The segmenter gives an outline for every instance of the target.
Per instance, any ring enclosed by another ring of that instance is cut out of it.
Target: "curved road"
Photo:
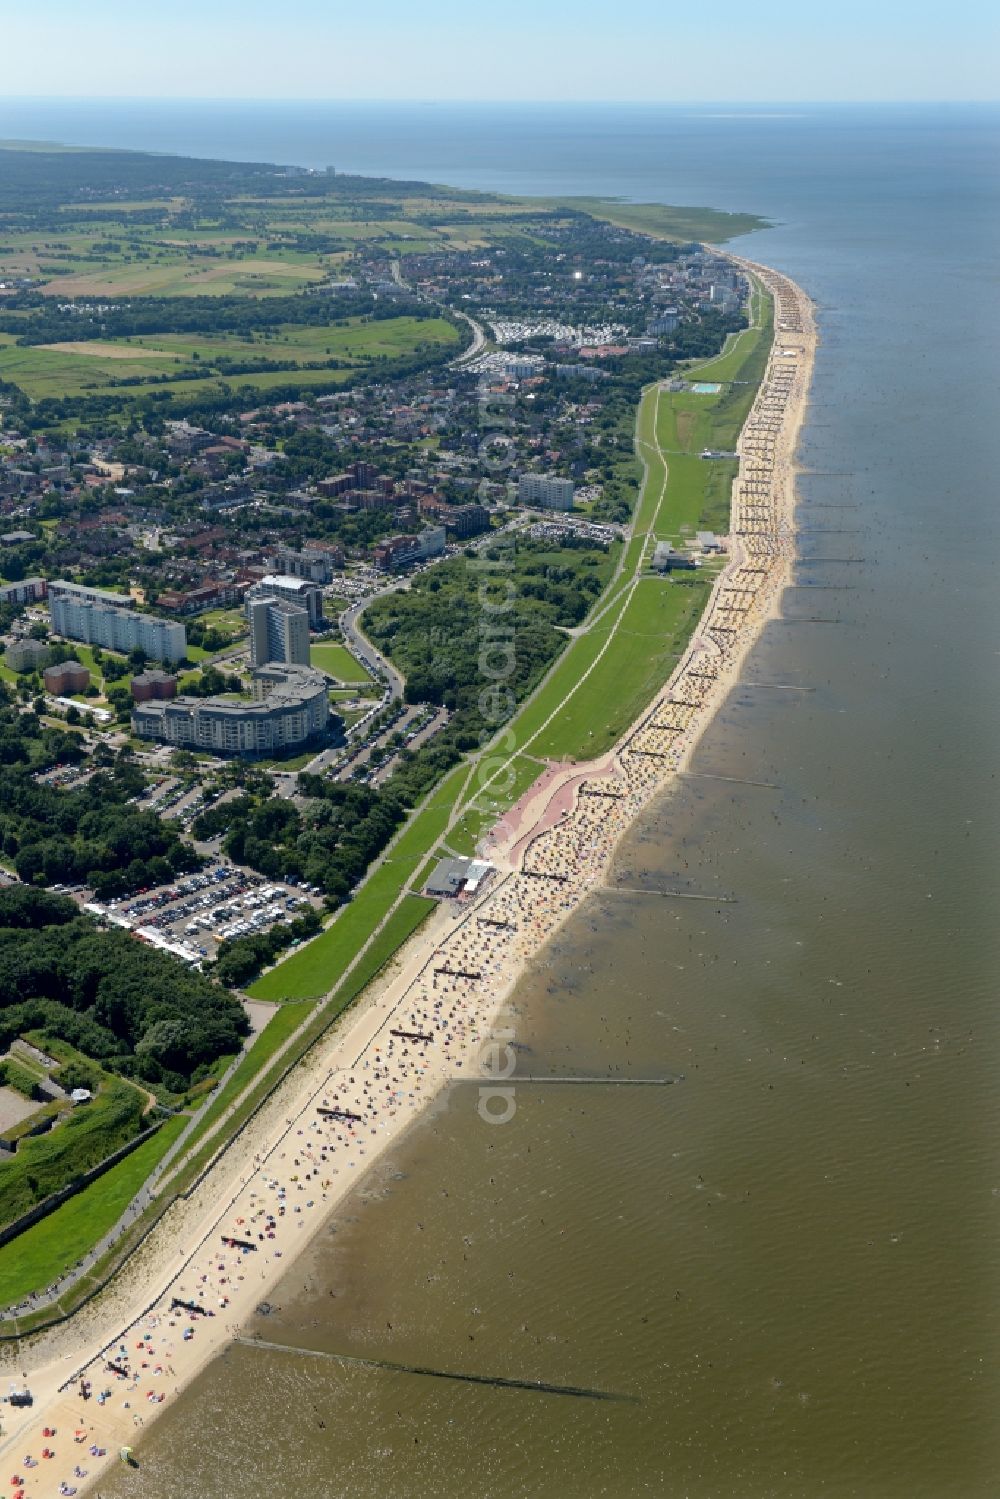
[[[449,362],[449,368],[461,368],[482,352],[487,340],[487,336],[482,326],[468,314],[445,303],[440,304],[457,317],[468,324],[473,334],[473,343],[453,360]],[[400,289],[412,291],[410,284],[403,278],[399,259],[393,259],[390,263],[390,273],[393,280]]]
[[[389,660],[379,652],[361,631],[357,622],[362,612],[372,600],[368,598],[348,607],[338,618],[345,644],[368,670],[382,678],[387,686],[390,702],[402,698],[405,680]]]
[[[448,368],[462,368],[483,351],[487,340],[487,336],[482,326],[468,314],[455,308],[450,308],[451,312],[469,325],[473,333],[473,343],[450,363]]]

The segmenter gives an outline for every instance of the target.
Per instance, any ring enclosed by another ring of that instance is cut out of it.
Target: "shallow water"
[[[801,458],[800,556],[782,620],[769,626],[682,782],[651,811],[622,849],[612,889],[592,898],[520,987],[512,1016],[518,1044],[517,1114],[503,1129],[479,1121],[475,1087],[456,1087],[288,1275],[253,1333],[283,1349],[230,1348],[139,1446],[143,1496],[332,1496],[669,1495],[673,1499],[974,1499],[995,1493],[998,1450],[996,973],[997,523],[997,184],[979,113],[944,130],[926,119],[859,134],[849,112],[788,142],[786,174],[733,123],[724,172],[704,146],[702,201],[730,202],[734,162],[746,168],[744,205],[786,220],[739,247],[792,273],[818,300],[822,341]],[[501,1388],[311,1356],[306,1351],[562,1386],[624,1398]],[[597,187],[628,154],[633,185],[635,140],[608,127],[592,176]],[[678,198],[651,155],[640,195]],[[528,1082],[551,1074],[611,1078],[602,1086]],[[105,1495],[135,1493],[135,1481],[117,1474]],[[623,1079],[679,1077],[667,1086],[619,1086]]]

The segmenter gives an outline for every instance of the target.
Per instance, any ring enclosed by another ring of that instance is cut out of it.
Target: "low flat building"
[[[135,702],[162,701],[173,699],[177,694],[178,679],[169,673],[157,670],[151,670],[137,675],[131,679],[130,686],[131,695]]]
[[[697,565],[695,559],[687,554],[677,551],[668,542],[658,542],[655,547],[652,562],[653,570],[664,573],[679,570],[694,570]]]
[[[697,531],[696,536],[696,541],[702,552],[710,554],[721,554],[726,550],[724,541],[711,531]]]
[[[484,861],[470,858],[453,858],[441,860],[424,886],[426,894],[439,898],[453,898],[465,894],[470,895],[476,892],[488,874],[492,872],[493,866]]]

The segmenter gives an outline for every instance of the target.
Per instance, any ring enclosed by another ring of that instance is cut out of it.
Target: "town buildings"
[[[317,584],[290,575],[270,574],[251,587],[247,594],[246,605],[248,616],[251,604],[255,599],[268,598],[285,599],[302,607],[306,610],[310,625],[315,626],[321,624],[323,617],[323,591]]]
[[[572,480],[550,475],[530,473],[520,474],[518,485],[518,499],[521,504],[549,509],[569,511],[572,507],[575,495],[575,490]]]
[[[199,698],[179,695],[172,701],[149,701],[136,704],[132,714],[132,729],[137,736],[183,748],[208,751],[222,755],[252,758],[299,748],[322,738],[329,725],[328,679],[322,672],[301,665],[269,665],[254,672],[255,701],[235,701],[219,697]]]
[[[45,642],[29,638],[22,638],[7,645],[4,655],[5,664],[12,670],[17,672],[32,671],[48,658],[49,649]]]
[[[0,604],[11,604],[16,605],[41,601],[47,596],[48,588],[46,580],[40,577],[32,577],[8,584],[0,587]]]
[[[77,640],[125,653],[141,649],[149,658],[173,662],[183,659],[186,653],[186,634],[183,624],[136,612],[130,598],[124,603],[126,596],[82,587],[61,581],[50,584],[49,597],[52,630],[65,638]]]
[[[321,585],[328,584],[333,576],[332,556],[327,552],[314,550],[295,550],[279,548],[267,557],[267,564],[273,574],[297,578]]]
[[[69,695],[82,692],[90,684],[90,674],[88,668],[78,661],[67,661],[44,668],[43,676],[45,690],[57,696]]]
[[[381,571],[396,571],[441,554],[446,546],[446,534],[444,526],[437,526],[417,535],[402,535],[390,538],[376,545],[374,552],[374,566]]]
[[[252,666],[256,668],[274,662],[309,666],[309,616],[306,608],[285,598],[260,597],[249,599],[246,610],[250,626],[250,656]]]
[[[158,670],[149,670],[133,677],[130,684],[131,695],[134,702],[139,703],[156,700],[169,700],[177,695],[177,678],[169,673]]]

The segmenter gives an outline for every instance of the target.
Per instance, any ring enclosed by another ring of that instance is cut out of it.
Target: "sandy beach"
[[[2,1354],[7,1382],[29,1384],[35,1398],[31,1410],[4,1407],[0,1473],[5,1490],[30,1497],[92,1492],[100,1476],[235,1334],[328,1217],[443,1087],[457,1080],[492,1081],[481,1060],[519,976],[571,913],[606,879],[617,845],[638,814],[682,772],[766,621],[776,616],[794,553],[794,453],[807,402],[816,340],[812,306],[798,287],[770,269],[731,257],[763,282],[775,298],[775,337],[767,370],[739,440],[740,472],[734,484],[729,557],[685,654],[653,702],[600,764],[550,766],[507,816],[485,852],[496,871],[472,901],[444,903],[407,945],[390,971],[288,1078],[188,1200],[175,1204],[105,1292],[66,1323]]]

